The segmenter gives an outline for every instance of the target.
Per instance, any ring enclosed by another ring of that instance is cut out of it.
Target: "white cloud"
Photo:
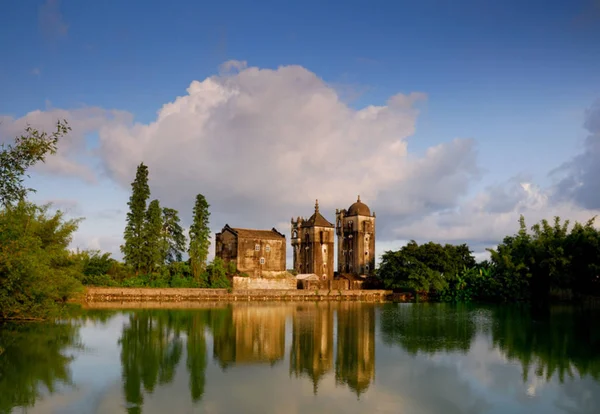
[[[553,197],[555,188],[542,189],[529,182],[521,182],[517,179],[511,179],[501,186],[491,187],[459,205],[456,209],[428,214],[406,224],[396,226],[394,230],[395,238],[405,238],[425,241],[430,240],[445,241],[457,243],[467,243],[480,252],[485,248],[494,246],[506,236],[514,234],[519,228],[519,216],[523,214],[528,228],[543,219],[552,221],[555,216],[570,220],[571,226],[576,221],[584,224],[595,215],[600,215],[600,210],[585,209],[568,200],[558,201]],[[600,227],[600,220],[595,223]],[[480,254],[479,259],[486,257]]]
[[[57,155],[47,157],[45,164],[38,164],[35,169],[53,174],[78,177],[91,183],[96,181],[96,173],[90,165],[89,157],[93,155],[93,149],[87,144],[85,139],[86,135],[112,123],[121,124],[131,119],[130,115],[123,111],[107,110],[96,107],[85,107],[81,108],[68,110],[48,107],[46,111],[38,110],[32,111],[19,118],[7,115],[0,115],[0,142],[12,143],[15,138],[24,134],[27,126],[49,133],[56,131],[56,121],[66,119],[73,130],[59,140]]]
[[[99,130],[105,167],[115,179],[128,186],[135,174],[136,165],[143,161],[149,166],[152,194],[177,209],[190,210],[196,193],[203,193],[211,204],[213,229],[220,229],[227,221],[230,225],[270,228],[292,216],[311,214],[314,200],[318,198],[323,212],[332,221],[335,208],[344,208],[354,202],[357,194],[374,208],[390,215],[408,215],[452,205],[465,192],[472,177],[478,175],[472,141],[457,139],[432,148],[420,160],[408,156],[407,139],[414,131],[418,111],[415,105],[426,98],[424,94],[393,95],[384,106],[372,105],[358,111],[350,108],[341,100],[335,89],[306,69],[298,66],[286,66],[273,70],[249,67],[239,62],[227,62],[224,67],[239,69],[238,73],[212,77],[191,83],[186,94],[163,106],[151,124],[111,125]]]
[[[597,195],[592,178],[596,166],[600,108],[596,106],[589,109],[586,126],[590,133],[584,153],[565,167],[570,176],[553,188],[537,188],[526,174],[519,175],[467,198],[471,184],[483,176],[477,162],[475,139],[438,136],[440,143],[418,157],[408,151],[419,113],[418,105],[427,99],[422,93],[392,95],[384,105],[373,105],[357,110],[348,106],[334,85],[325,82],[309,70],[299,66],[283,66],[274,70],[249,67],[245,61],[229,61],[221,65],[219,74],[190,84],[185,94],[161,106],[153,123],[133,123],[133,116],[125,112],[91,107],[69,110],[51,108],[45,111],[33,111],[20,118],[0,117],[0,136],[11,138],[23,131],[27,123],[50,131],[58,119],[67,118],[74,130],[61,144],[58,156],[49,159],[39,170],[47,173],[81,177],[91,183],[97,175],[92,156],[100,156],[105,173],[128,192],[137,166],[142,161],[149,166],[152,197],[160,199],[161,205],[178,209],[184,226],[190,225],[192,208],[196,194],[203,193],[210,204],[212,232],[219,231],[226,223],[238,227],[267,228],[275,227],[289,236],[289,218],[312,215],[315,198],[319,200],[321,213],[333,223],[335,208],[347,208],[359,195],[377,214],[378,255],[388,247],[397,248],[407,240],[469,243],[482,259],[485,247],[493,247],[505,236],[517,231],[519,214],[524,214],[529,225],[554,215],[585,222],[600,210],[600,205],[583,202],[582,195]],[[107,250],[116,251],[120,242],[112,230],[92,244],[99,246],[115,245]],[[96,131],[100,146],[95,149],[86,136]],[[125,210],[125,204],[111,208]]]

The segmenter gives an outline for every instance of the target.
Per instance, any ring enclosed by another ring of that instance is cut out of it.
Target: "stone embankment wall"
[[[85,303],[98,302],[146,302],[150,303],[171,302],[182,302],[187,303],[198,302],[257,301],[319,301],[323,300],[342,301],[357,301],[380,302],[392,300],[392,292],[387,290],[350,290],[346,291],[324,290],[296,290],[286,289],[282,290],[270,289],[255,289],[247,290],[237,289],[230,292],[225,289],[190,289],[168,288],[163,289],[157,288],[112,288],[88,287],[81,299]]]
[[[268,278],[235,277],[233,279],[233,289],[236,290],[272,289],[279,290],[293,290],[297,289],[297,283],[295,277]]]

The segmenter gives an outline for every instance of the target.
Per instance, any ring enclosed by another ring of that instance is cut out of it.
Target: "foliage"
[[[161,268],[165,261],[168,248],[167,242],[163,236],[163,226],[162,211],[158,200],[154,200],[150,202],[147,210],[142,232],[144,241],[143,248],[144,265],[143,270],[148,273],[158,272]]]
[[[576,223],[572,230],[568,230],[569,220],[563,222],[556,216],[552,225],[546,219],[532,226],[532,234],[528,233],[523,216],[520,216],[520,231],[514,236],[506,237],[496,249],[490,249],[493,273],[497,289],[496,296],[503,301],[533,300],[537,303],[547,303],[552,289],[568,289],[579,295],[600,292],[598,277],[600,273],[600,232],[593,227],[594,218],[583,225]]]
[[[67,120],[57,122],[56,127],[56,131],[50,134],[30,127],[26,127],[25,134],[16,138],[13,145],[0,144],[0,207],[8,207],[26,199],[27,192],[33,192],[36,190],[30,188],[26,188],[23,183],[25,177],[28,177],[27,170],[38,162],[44,162],[47,155],[56,153],[58,140],[67,134],[71,129],[68,125]]]
[[[9,206],[0,212],[0,319],[31,317],[45,317],[58,310],[58,303],[64,302],[77,292],[81,286],[79,280],[81,276],[79,265],[67,248],[71,240],[73,232],[77,229],[79,220],[65,220],[61,211],[49,215],[48,206],[41,207],[21,200],[16,206]]]
[[[52,394],[62,385],[73,385],[69,366],[73,358],[70,351],[75,347],[79,347],[78,326],[74,324],[62,323],[39,323],[35,324],[23,323],[0,324],[0,413],[12,413],[16,407],[29,408],[33,407],[37,399],[46,393]],[[43,392],[43,388],[48,391]]]
[[[211,264],[207,267],[206,271],[208,278],[208,285],[212,288],[228,288],[232,286],[227,276],[227,271],[224,263],[221,258],[216,257]]]
[[[117,283],[110,273],[121,264],[110,257],[110,253],[103,253],[99,251],[87,250],[83,251],[78,251],[73,256],[74,259],[80,263],[81,276],[80,280],[82,284],[86,285],[101,286],[115,286]]]
[[[418,291],[440,291],[448,286],[448,281],[454,280],[461,269],[472,266],[475,261],[470,251],[466,245],[454,246],[448,244],[444,246],[431,242],[419,245],[413,240],[396,252],[386,251],[382,256],[382,261],[377,273],[378,277],[387,289],[399,289],[406,288]]]
[[[182,261],[182,254],[185,250],[186,243],[186,239],[182,228],[177,210],[169,208],[163,208],[163,228],[162,230],[165,241],[165,245],[167,246],[167,251],[165,255],[167,263],[179,262]]]
[[[193,210],[193,221],[189,231],[190,244],[189,247],[189,253],[192,271],[195,278],[199,278],[201,273],[204,271],[208,254],[208,250],[210,246],[209,211],[209,205],[202,194],[197,194],[196,201]]]
[[[148,167],[142,163],[137,168],[135,180],[132,183],[132,194],[128,203],[130,210],[127,214],[127,223],[124,234],[124,239],[125,243],[121,247],[121,251],[124,256],[124,260],[126,264],[132,267],[136,274],[141,271],[146,263],[146,259],[144,256],[144,236],[143,231],[146,214],[146,204],[150,194],[150,189],[148,183]]]

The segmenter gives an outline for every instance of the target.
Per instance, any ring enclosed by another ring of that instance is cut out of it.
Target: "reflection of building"
[[[292,217],[291,224],[291,242],[293,250],[293,264],[294,270],[300,274],[315,274],[323,282],[332,281],[334,272],[334,225],[325,219],[319,211],[318,200],[316,201],[314,214],[307,220],[300,217],[295,221]]]
[[[222,367],[226,367],[230,365],[244,363],[255,363],[268,362],[273,363],[284,358],[285,348],[285,334],[286,308],[281,308],[252,305],[246,305],[234,306],[228,309],[230,316],[229,321],[225,321],[220,331],[213,331],[214,339],[214,357],[219,360]]]
[[[336,232],[338,236],[338,270],[339,274],[366,275],[370,274],[374,270],[375,262],[375,213],[372,214],[368,206],[362,203],[359,196],[356,202],[350,206],[348,210],[336,210]]]
[[[239,271],[253,277],[267,277],[286,271],[286,244],[285,235],[281,234],[274,228],[271,230],[256,230],[235,228],[225,225],[221,232],[216,234],[216,256],[222,259],[226,262],[230,261],[234,261]]]
[[[333,311],[330,303],[312,304],[298,305],[293,320],[292,342],[290,354],[290,372],[298,376],[305,374],[312,380],[315,395],[317,392],[318,384],[321,378],[328,372],[332,370],[333,364]]]
[[[335,371],[336,383],[347,385],[359,395],[367,390],[375,375],[375,308],[370,303],[340,303],[337,314],[337,350]]]

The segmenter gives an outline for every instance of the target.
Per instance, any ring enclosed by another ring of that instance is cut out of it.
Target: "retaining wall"
[[[266,278],[240,277],[236,276],[233,279],[233,290],[261,290],[265,289],[286,290],[297,290],[297,283],[295,277]]]
[[[229,292],[225,289],[220,289],[140,288],[116,288],[88,287],[81,299],[85,303],[96,302],[196,302],[245,301],[319,301],[323,300],[344,301],[362,301],[377,302],[388,301],[392,299],[392,292],[387,290],[357,290],[337,291],[331,290],[251,289],[237,289]]]

